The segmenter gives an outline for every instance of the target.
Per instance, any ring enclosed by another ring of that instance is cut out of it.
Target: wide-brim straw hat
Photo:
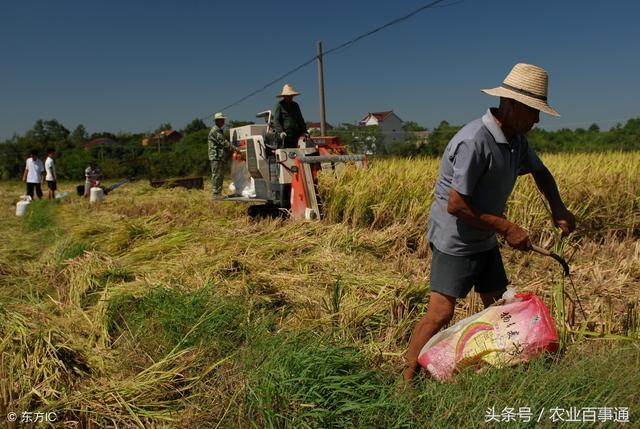
[[[214,120],[222,119],[226,119],[226,118],[223,114],[222,112],[218,112],[214,114]]]
[[[559,117],[561,115],[557,111],[550,107],[547,101],[548,79],[547,72],[542,68],[534,65],[521,63],[515,65],[499,87],[488,89],[482,89],[482,92],[494,96],[503,97],[513,99],[533,108],[553,116]]]
[[[295,90],[291,85],[287,84],[285,84],[280,94],[279,94],[275,97],[293,96],[297,96],[301,94]]]

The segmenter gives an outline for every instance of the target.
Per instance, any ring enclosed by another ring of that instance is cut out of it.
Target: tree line
[[[620,122],[607,131],[601,131],[597,124],[593,124],[588,128],[569,129],[565,128],[554,131],[548,131],[543,129],[535,128],[527,134],[527,138],[532,147],[539,153],[583,152],[631,151],[640,150],[640,118],[629,119],[623,126]],[[441,156],[448,142],[461,128],[461,126],[452,125],[443,120],[430,134],[428,144],[418,144],[411,136],[409,132],[405,142],[388,147],[388,154],[394,156],[416,156],[420,155],[433,156]]]
[[[4,180],[19,179],[30,151],[36,148],[43,157],[48,147],[56,150],[56,168],[60,179],[82,180],[85,167],[90,160],[96,161],[101,168],[105,178],[132,177],[150,179],[196,175],[208,175],[207,138],[209,128],[201,119],[195,119],[182,129],[183,138],[176,143],[155,140],[145,147],[141,142],[147,135],[140,133],[115,133],[105,132],[89,134],[82,124],[71,131],[54,119],[37,121],[24,135],[16,135],[0,143],[0,178]],[[634,118],[603,132],[595,123],[588,128],[564,129],[553,131],[534,128],[528,135],[529,143],[540,153],[611,151],[623,151],[640,150],[640,118]],[[343,124],[330,130],[329,134],[338,136],[354,152],[365,152],[379,156],[441,156],[447,143],[461,127],[443,121],[430,132],[427,143],[421,138],[415,137],[414,132],[427,130],[414,122],[406,122],[404,126],[406,133],[405,141],[385,146],[381,144],[382,136],[378,127],[361,127],[349,124]],[[101,137],[118,142],[114,144],[86,146],[88,142]],[[160,125],[153,133],[172,128],[170,123]],[[230,121],[229,127],[241,126],[252,122]]]

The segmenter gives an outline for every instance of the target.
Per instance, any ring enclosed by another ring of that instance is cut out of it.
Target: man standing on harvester
[[[277,97],[282,97],[282,100],[278,102],[274,110],[273,119],[273,125],[276,135],[280,142],[278,147],[283,148],[298,148],[298,138],[304,135],[308,135],[306,124],[301,112],[299,105],[293,101],[293,97],[300,95],[291,85],[285,84],[282,91]]]
[[[212,195],[214,199],[218,199],[222,198],[222,191],[224,172],[227,160],[235,149],[230,142],[225,136],[223,130],[226,118],[220,111],[214,114],[214,125],[211,129],[208,136],[208,155],[211,165],[212,191]]]
[[[554,223],[561,228],[564,236],[575,229],[575,218],[562,201],[554,178],[529,145],[525,135],[539,120],[539,111],[555,116],[560,115],[547,104],[548,77],[545,70],[532,64],[516,64],[499,87],[482,91],[490,95],[500,97],[499,107],[489,109],[483,117],[467,124],[451,139],[445,150],[435,188],[435,194],[429,216],[427,236],[432,250],[429,305],[426,313],[415,327],[405,356],[406,364],[403,374],[405,380],[412,379],[418,369],[418,355],[427,341],[449,322],[453,316],[457,299],[466,297],[473,286],[486,307],[501,297],[508,283],[495,234],[501,234],[510,246],[523,251],[530,250],[531,244],[528,232],[505,218],[503,213],[518,176],[531,173],[537,186],[548,201]]]

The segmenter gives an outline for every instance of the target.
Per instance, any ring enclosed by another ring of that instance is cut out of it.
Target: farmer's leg
[[[417,363],[419,352],[429,339],[451,320],[457,298],[464,298],[470,291],[477,277],[476,255],[464,256],[454,256],[443,253],[431,245],[432,255],[430,282],[430,300],[426,315],[419,321],[412,335],[406,356],[407,367],[402,375],[407,381],[414,376],[418,368]]]
[[[41,198],[42,200],[43,194],[40,182],[39,184],[38,182],[36,185],[35,183],[35,190],[36,194],[40,200]]]
[[[48,193],[48,199],[53,199],[55,198],[56,182],[57,181],[47,181]]]
[[[475,291],[479,293],[485,308],[489,306],[501,298],[507,287],[508,281],[499,249],[497,246],[495,248],[483,253],[483,266],[476,283],[475,287]]]
[[[216,197],[222,194],[223,177],[224,171],[223,172],[224,165],[222,160],[212,160],[211,163],[212,185],[212,196]]]
[[[35,185],[32,183],[27,182],[26,186],[27,190],[27,195],[31,197],[32,201],[34,198],[34,191]]]
[[[405,357],[406,365],[403,374],[404,380],[411,380],[417,372],[418,366],[418,359],[419,353],[428,340],[450,321],[454,313],[456,298],[447,296],[433,290],[430,294],[430,298],[427,312],[417,324],[413,331]]]
[[[500,299],[501,299],[502,295],[505,291],[495,291],[497,292],[480,293],[480,296],[482,300],[484,307],[486,308],[488,307]]]

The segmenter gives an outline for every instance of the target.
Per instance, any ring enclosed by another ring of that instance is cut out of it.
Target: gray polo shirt
[[[508,199],[514,187],[517,177],[544,168],[544,164],[529,145],[524,135],[516,135],[508,142],[490,110],[482,117],[467,124],[454,136],[445,149],[435,187],[435,194],[429,216],[427,238],[441,252],[452,255],[469,255],[489,250],[497,245],[496,234],[490,231],[474,228],[463,220],[448,213],[447,209],[449,193],[452,186],[461,194],[468,196],[471,206],[482,212],[502,216]]]

